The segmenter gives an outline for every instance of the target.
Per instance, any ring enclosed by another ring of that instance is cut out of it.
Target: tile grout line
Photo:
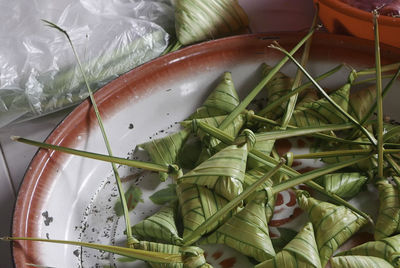
[[[2,148],[1,143],[0,144],[0,162],[4,163],[3,164],[3,167],[4,173],[9,184],[10,189],[15,199],[16,199],[17,195],[16,189],[14,183],[11,178],[9,170],[5,157],[4,152]]]

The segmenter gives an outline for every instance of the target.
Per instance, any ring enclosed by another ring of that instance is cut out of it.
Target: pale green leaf
[[[151,195],[149,198],[152,202],[159,205],[163,205],[170,202],[175,201],[177,200],[176,189],[176,184],[170,184],[165,188],[160,190]]]
[[[133,210],[137,205],[140,202],[144,203],[143,202],[142,196],[142,192],[140,188],[133,185],[128,188],[128,189],[125,193],[125,197],[128,210],[129,211]],[[116,204],[114,206],[114,210],[117,215],[118,216],[122,216],[123,212],[122,205],[120,200],[118,200]]]

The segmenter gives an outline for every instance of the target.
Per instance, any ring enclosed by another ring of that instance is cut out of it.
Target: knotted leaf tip
[[[309,194],[310,193],[304,190],[297,190],[296,192],[296,196],[298,200],[301,198],[308,198],[312,196]]]
[[[290,167],[292,166],[294,160],[294,156],[293,152],[287,152],[284,157],[285,162],[286,160],[286,165]]]
[[[185,267],[200,267],[205,264],[206,264],[206,261],[204,256],[204,252],[201,248],[193,246],[190,246],[186,247],[182,247],[181,250],[183,256],[184,266]]]
[[[246,122],[251,122],[255,114],[256,113],[252,110],[248,110],[250,111],[247,111],[245,115],[246,117]]]
[[[250,152],[253,148],[256,142],[256,137],[254,133],[249,129],[244,129],[241,134],[240,136],[241,136],[245,138],[245,141],[248,147],[248,149]]]
[[[169,165],[168,168],[168,174],[170,175],[175,179],[176,179],[180,178],[183,174],[183,173],[182,169],[178,166],[174,164],[173,165]]]
[[[399,267],[400,265],[400,252],[395,252],[390,255],[390,260],[393,266],[394,264],[394,267]]]
[[[10,139],[14,141],[18,141],[20,138],[20,136],[10,136]]]

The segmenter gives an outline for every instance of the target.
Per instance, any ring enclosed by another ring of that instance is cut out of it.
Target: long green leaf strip
[[[188,119],[195,119],[225,115],[233,111],[240,101],[233,83],[231,73],[226,71],[223,75],[221,80],[217,86],[210,94],[205,101]]]
[[[188,172],[178,179],[178,183],[193,184],[204,186],[215,191],[219,195],[229,200],[231,200],[243,191],[244,174],[245,174],[248,149],[247,143],[242,146],[231,145],[218,152],[192,170]]]
[[[153,215],[140,222],[132,227],[132,233],[138,237],[142,239],[151,239],[160,242],[167,243],[175,245],[182,245],[182,239],[179,235],[176,225],[176,220],[177,206],[176,202],[174,202],[164,207],[159,211]]]
[[[180,255],[181,253],[181,249],[179,246],[154,242],[145,241],[141,241],[135,245],[135,248],[151,252],[163,253]],[[172,263],[158,263],[149,261],[148,263],[151,267],[156,268],[183,268],[183,258],[180,262]]]
[[[205,187],[193,184],[186,184],[182,183],[177,185],[177,193],[179,200],[184,227],[183,238],[184,239],[200,226],[204,222],[229,202],[226,199]],[[214,230],[218,226],[228,217],[230,217],[238,211],[236,208],[222,217],[212,225],[207,232]]]
[[[273,259],[267,260],[255,266],[257,268],[278,268],[282,267],[289,268],[295,268],[299,267],[304,268],[322,268],[318,250],[315,239],[313,226],[309,221],[302,229],[282,250],[281,252],[277,253]]]
[[[327,174],[315,180],[324,187],[326,191],[333,193],[345,199],[352,198],[360,192],[361,188],[367,181],[368,177],[361,174],[357,172],[350,173],[337,173]]]
[[[41,242],[63,244],[80,246],[104,251],[135,259],[141,260],[154,263],[164,263],[168,264],[183,263],[183,258],[179,251],[176,250],[180,248],[173,245],[164,245],[159,243],[147,242],[139,242],[134,245],[137,248],[132,248],[100,244],[83,242],[63,240],[56,240],[36,238],[16,237],[3,238],[3,239],[12,241],[17,240],[40,241]]]
[[[52,28],[56,29],[66,36],[76,60],[77,65],[85,83],[91,104],[96,116],[99,127],[109,156],[113,157],[111,146],[109,142],[100,113],[91,88],[85,71],[84,70],[79,57],[76,51],[72,41],[67,31],[63,29],[57,25],[51,22],[46,20],[41,20],[48,26]],[[125,198],[121,181],[119,173],[116,165],[112,161],[111,165],[116,182],[117,189],[119,194],[124,217],[125,221],[125,225],[127,229],[126,233],[127,239],[127,244],[130,248],[137,240],[133,238],[129,228],[130,226],[130,219]]]
[[[331,123],[331,124],[347,122],[347,119],[326,99],[324,98],[314,102],[307,102],[301,105],[296,107],[291,119],[290,124],[298,127],[313,126],[317,126]],[[348,109],[349,98],[350,90],[350,85],[346,84],[344,86],[330,94],[331,99],[335,101],[343,110],[347,111]]]
[[[343,144],[345,143],[339,144],[333,143],[333,144],[322,141],[314,147],[319,147],[318,150],[328,151],[339,150],[348,150],[365,149],[372,150],[372,145],[352,144]],[[325,157],[321,158],[322,161],[328,164],[341,163],[349,161],[355,159],[359,155],[341,155],[343,156]],[[373,167],[377,167],[376,158],[372,157],[354,165],[356,168],[362,171],[368,171]],[[368,140],[365,138],[357,138],[355,141],[363,142]]]
[[[157,139],[138,145],[138,147],[143,149],[148,152],[153,162],[159,164],[166,165],[170,165],[175,164],[180,151],[183,145],[187,139],[190,133],[189,129],[184,129],[180,131],[171,135],[169,135],[163,138]],[[160,181],[165,181],[169,175],[166,173],[160,172]]]
[[[375,240],[379,240],[400,232],[400,206],[399,191],[395,186],[384,180],[382,180],[377,182],[377,186],[379,194],[380,205],[379,206],[379,213],[377,218],[374,233]]]
[[[390,263],[395,267],[399,267],[400,263],[396,253],[400,252],[400,235],[396,235],[394,236],[385,238],[380,240],[367,242],[344,252],[340,252],[338,255],[342,256],[345,255],[353,255],[372,256],[383,259]]]
[[[263,195],[262,193],[248,203],[241,211],[236,214],[210,235],[203,240],[202,243],[207,244],[224,244],[239,251],[245,255],[253,258],[260,262],[272,258],[275,254],[269,234],[265,209],[266,197],[265,190]]]
[[[330,262],[331,268],[386,268],[392,268],[395,266],[393,266],[388,262],[386,260],[375,257],[369,256],[339,256],[331,259]]]
[[[344,206],[337,206],[327,202],[323,202],[311,197],[308,197],[303,191],[299,191],[297,199],[301,208],[308,213],[309,218],[313,225],[315,232],[316,239],[322,267],[325,267],[329,259],[338,248],[341,245],[362,227],[367,223],[366,219],[360,216]]]
[[[235,33],[247,27],[249,22],[246,14],[239,4],[237,0],[228,0],[224,1],[214,0],[194,0],[190,1],[184,0],[177,0],[175,6],[175,29],[178,40],[184,45]]]
[[[8,237],[2,239],[12,241],[21,240],[38,241],[48,243],[52,243],[73,245],[96,249],[127,257],[124,261],[128,258],[132,260],[142,260],[148,262],[152,267],[159,268],[181,268],[185,267],[190,268],[196,268],[198,267],[205,268],[213,267],[205,262],[204,251],[200,248],[192,246],[186,247],[180,247],[173,245],[152,242],[142,241],[135,243],[134,248],[131,248],[90,243],[64,240],[56,240],[36,238],[16,237]]]

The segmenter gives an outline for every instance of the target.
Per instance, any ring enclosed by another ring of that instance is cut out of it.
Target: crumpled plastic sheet
[[[173,33],[174,23],[173,7],[170,0],[22,0],[13,1],[0,0],[0,14],[4,21],[0,25],[0,128],[14,122],[18,122],[34,118],[77,104],[88,96],[87,89],[70,45],[64,35],[54,28],[47,27],[41,19],[45,19],[57,24],[68,32],[79,56],[88,79],[93,90],[100,88],[108,82],[131,69],[160,55],[168,45],[169,33]]]

